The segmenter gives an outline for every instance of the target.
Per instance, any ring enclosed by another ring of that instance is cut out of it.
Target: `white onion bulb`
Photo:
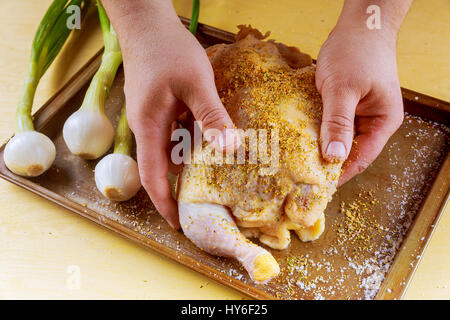
[[[95,170],[95,180],[97,187],[102,194],[110,200],[119,201],[126,201],[133,197],[139,190],[141,186],[139,175],[138,166],[135,160],[130,156],[118,153],[114,153],[106,156],[97,163]]]
[[[4,151],[4,160],[8,169],[17,174],[22,176],[33,177],[37,176],[41,174],[51,167],[56,155],[56,149],[52,141],[45,135],[36,131],[25,131],[14,136],[7,144]]]
[[[114,139],[114,129],[109,119],[105,114],[105,106],[118,69],[123,60],[118,39],[104,9],[99,1],[97,1],[98,9],[104,44],[104,50],[99,68],[93,77],[87,90],[79,110],[72,114],[66,121],[63,128],[63,135],[66,145],[73,154],[86,159],[97,159],[108,151]]]
[[[112,145],[114,138],[114,129],[108,117],[102,112],[80,109],[72,114],[66,121],[63,128],[63,135],[65,143],[71,152],[76,155],[86,159],[96,159],[103,155]]]

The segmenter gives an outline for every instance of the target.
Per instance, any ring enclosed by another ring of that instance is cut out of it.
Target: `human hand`
[[[403,104],[397,72],[396,57],[396,33],[387,27],[383,30],[368,30],[365,26],[360,28],[347,24],[341,20],[321,48],[317,61],[316,85],[322,96],[323,104],[323,113],[321,131],[321,147],[323,156],[327,160],[346,160],[339,183],[341,185],[367,168],[377,157],[392,134],[396,131],[403,121]]]
[[[177,204],[171,194],[171,189],[167,177],[170,162],[168,151],[171,138],[171,126],[183,112],[190,110],[196,120],[202,121],[202,129],[218,129],[224,134],[226,128],[233,128],[233,123],[222,104],[215,87],[213,70],[205,51],[194,37],[182,24],[168,1],[155,2],[133,1],[141,7],[130,14],[122,13],[114,20],[114,12],[108,12],[118,35],[123,55],[125,75],[125,94],[127,102],[127,114],[130,127],[136,137],[137,157],[141,181],[156,208],[172,227],[179,228]],[[227,149],[218,138],[214,143],[217,148]]]

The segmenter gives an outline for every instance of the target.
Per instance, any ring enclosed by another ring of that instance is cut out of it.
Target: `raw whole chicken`
[[[317,239],[325,229],[324,211],[336,188],[342,164],[326,162],[321,155],[319,147],[319,134],[322,110],[321,98],[315,86],[315,68],[310,57],[296,49],[271,40],[264,40],[267,36],[248,26],[239,26],[240,30],[234,44],[219,44],[208,48],[207,52],[213,67],[217,89],[223,103],[238,129],[267,129],[268,155],[273,142],[278,137],[278,152],[274,155],[279,165],[274,169],[267,163],[213,164],[197,163],[186,165],[179,177],[177,188],[180,223],[185,235],[200,248],[214,255],[227,256],[239,260],[256,283],[265,283],[278,274],[280,270],[279,265],[269,251],[247,239],[247,237],[258,238],[261,243],[273,249],[286,249],[290,242],[290,230],[294,231],[303,242]],[[241,144],[246,156],[250,157],[252,143],[260,145],[261,141],[247,141],[244,136]],[[194,148],[193,156],[210,157],[209,148]],[[276,130],[277,135],[270,134]]]

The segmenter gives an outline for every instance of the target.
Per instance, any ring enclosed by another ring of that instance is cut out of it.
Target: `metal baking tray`
[[[95,187],[93,171],[97,161],[87,161],[72,155],[65,145],[62,136],[62,127],[66,118],[80,106],[89,83],[100,63],[100,51],[34,115],[36,129],[48,135],[56,144],[57,156],[52,168],[40,177],[29,179],[15,175],[6,168],[3,159],[4,145],[0,149],[0,176],[69,210],[124,236],[149,249],[154,250],[225,285],[256,299],[394,299],[402,297],[431,236],[448,199],[450,180],[449,136],[450,103],[402,88],[406,114],[404,123],[390,140],[377,160],[363,173],[340,188],[326,210],[326,230],[319,240],[304,244],[293,235],[290,247],[284,251],[270,250],[281,265],[282,274],[266,285],[258,285],[251,281],[245,271],[234,260],[212,256],[199,249],[180,232],[172,230],[156,211],[144,190],[140,190],[136,197],[124,203],[114,203],[104,198]],[[123,100],[124,70],[119,69],[106,108],[108,115],[116,125]],[[198,39],[205,48],[213,44],[233,41],[234,34],[199,24]]]

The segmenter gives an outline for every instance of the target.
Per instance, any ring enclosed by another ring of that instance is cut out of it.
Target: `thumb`
[[[355,112],[359,99],[354,91],[350,89],[344,89],[337,87],[331,87],[324,86],[322,89],[323,111],[321,127],[321,148],[323,157],[328,161],[343,161],[348,157],[352,144],[354,133],[354,124]]]
[[[240,144],[240,139],[237,131],[227,111],[223,105],[219,96],[213,79],[201,77],[203,80],[197,82],[193,81],[188,93],[182,98],[191,111],[196,121],[200,122],[199,124],[205,139],[211,143],[215,149],[222,151],[232,152],[238,148]]]

